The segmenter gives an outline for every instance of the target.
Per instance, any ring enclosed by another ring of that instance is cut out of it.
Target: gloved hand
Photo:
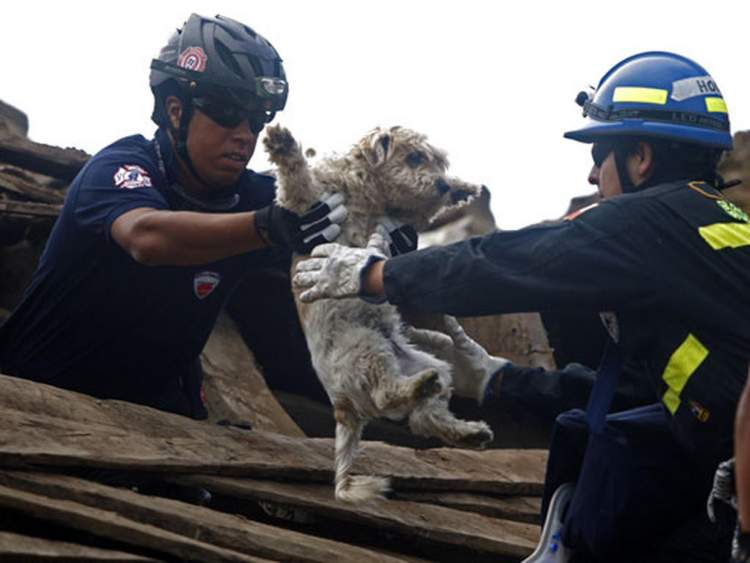
[[[728,504],[736,510],[735,478],[734,467],[734,457],[719,464],[714,476],[713,486],[707,501],[707,511],[710,521],[716,523],[715,506],[715,501],[719,500]]]
[[[732,544],[731,563],[750,563],[750,533],[741,532],[738,525],[735,532]]]
[[[331,242],[337,238],[341,231],[340,223],[346,218],[347,210],[344,204],[344,196],[339,193],[324,196],[323,200],[318,202],[304,215],[299,216],[275,204],[270,205],[255,211],[255,225],[259,234],[268,244],[290,248],[300,254],[309,254],[314,247],[323,243]]]
[[[505,358],[492,356],[479,344],[469,337],[455,318],[446,315],[444,319],[446,331],[454,342],[453,379],[454,391],[456,395],[476,399],[480,406],[488,394],[488,388],[493,378],[509,361]]]
[[[415,229],[410,225],[399,222],[387,216],[379,218],[379,223],[386,232],[382,233],[389,246],[391,256],[407,253],[417,249],[418,243],[418,235]]]
[[[308,289],[300,294],[300,301],[309,302],[322,298],[343,298],[357,296],[365,297],[362,291],[364,276],[370,266],[376,262],[386,259],[389,255],[388,245],[380,232],[376,232],[370,238],[366,248],[353,248],[333,243],[320,245],[313,250],[311,258],[298,263],[293,281],[296,288]]]

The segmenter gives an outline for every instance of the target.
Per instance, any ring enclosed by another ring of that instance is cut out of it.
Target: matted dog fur
[[[382,496],[389,488],[389,478],[350,474],[365,422],[377,416],[399,421],[407,417],[411,431],[418,435],[436,437],[450,445],[481,448],[493,439],[489,425],[481,421],[467,421],[456,418],[448,407],[452,389],[451,366],[426,351],[453,346],[453,342],[447,334],[406,326],[395,306],[369,304],[357,298],[335,300],[325,299],[308,304],[301,303],[295,290],[295,297],[315,370],[333,405],[336,422],[335,453],[335,495],[338,500],[359,502]],[[264,142],[271,161],[277,165],[277,204],[301,215],[326,193],[342,192],[345,196],[348,214],[337,242],[351,246],[364,247],[382,217],[386,216],[421,230],[446,206],[456,205],[479,192],[479,187],[445,175],[448,165],[446,154],[428,143],[425,136],[405,128],[375,129],[355,144],[347,154],[326,158],[313,168],[309,167],[300,147],[287,129],[276,126],[267,129]]]

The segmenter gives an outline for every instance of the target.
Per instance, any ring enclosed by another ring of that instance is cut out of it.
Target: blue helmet
[[[563,134],[567,138],[588,143],[614,137],[630,136],[658,138],[720,149],[732,149],[732,140],[727,109],[718,86],[705,69],[690,59],[669,52],[645,52],[624,59],[606,73],[593,93],[581,92],[576,100],[583,108],[583,115],[587,118],[584,127]]]

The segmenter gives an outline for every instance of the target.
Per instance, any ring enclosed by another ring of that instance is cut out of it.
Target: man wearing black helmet
[[[604,199],[557,224],[544,224],[387,259],[376,248],[350,249],[331,243],[316,248],[311,259],[298,263],[294,283],[304,289],[302,301],[358,295],[426,312],[474,315],[529,311],[600,312],[611,338],[586,409],[560,414],[554,427],[546,480],[544,506],[551,506],[543,544],[527,561],[727,561],[733,525],[728,521],[711,526],[706,517],[706,502],[717,465],[732,455],[733,417],[747,374],[750,338],[750,218],[723,196],[715,168],[722,151],[732,147],[727,109],[718,87],[706,70],[690,60],[670,53],[648,52],[624,59],[604,76],[593,94],[580,96],[587,124],[564,136],[593,145],[590,179]],[[453,341],[474,361],[454,372],[455,393],[486,400],[496,395],[535,408],[545,408],[542,399],[560,395],[570,374],[518,367],[491,356],[464,335],[456,334]],[[652,390],[653,405],[607,414],[623,364],[636,371]]]
[[[339,198],[327,198],[301,218],[274,205],[274,179],[245,169],[262,128],[285,106],[288,88],[281,59],[271,44],[248,27],[225,17],[207,18],[193,14],[152,62],[151,84],[155,99],[153,118],[159,128],[152,141],[138,135],[121,139],[92,157],[70,186],[66,201],[24,299],[1,329],[0,362],[2,372],[88,393],[100,397],[126,400],[197,418],[207,416],[201,399],[202,374],[198,357],[228,296],[246,274],[261,268],[288,268],[291,250],[306,253],[318,243],[334,240],[347,211]]]

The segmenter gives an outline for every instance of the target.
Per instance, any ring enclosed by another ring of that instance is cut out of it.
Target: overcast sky
[[[562,133],[581,124],[580,108],[572,102],[578,90],[596,84],[603,73],[623,57],[645,50],[671,50],[693,58],[708,69],[723,92],[735,131],[750,128],[750,83],[747,10],[744,1],[632,0],[625,2],[520,2],[408,0],[220,1],[163,0],[115,2],[42,2],[30,0],[3,5],[1,99],[29,114],[31,138],[40,142],[82,148],[91,154],[120,137],[136,133],[152,136],[154,128],[149,119],[152,100],[148,84],[148,65],[170,34],[192,11],[205,15],[224,14],[246,23],[271,41],[282,56],[290,84],[288,107],[276,117],[306,146],[321,152],[342,152],[373,126],[399,124],[425,132],[434,144],[448,150],[453,174],[490,187],[496,220],[501,228],[513,228],[562,214],[570,197],[592,191],[585,181],[591,163],[588,146],[562,139]],[[269,166],[260,147],[250,165],[259,171]]]

